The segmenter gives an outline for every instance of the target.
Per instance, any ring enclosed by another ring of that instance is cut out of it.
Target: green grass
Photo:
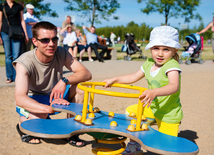
[[[214,55],[213,54],[211,45],[206,44],[204,45],[205,47],[202,53],[202,59],[205,60],[212,60],[214,59]],[[115,48],[117,49],[117,59],[119,60],[123,60],[125,55],[127,55],[126,52],[122,52],[121,49],[121,48],[123,44],[115,44]],[[4,50],[2,45],[0,45],[0,67],[6,66],[5,65],[5,57]],[[151,55],[150,50],[145,51],[145,46],[142,46],[141,49],[143,52],[144,56],[151,57]],[[142,59],[138,58],[139,54],[138,53],[131,55],[132,59],[133,60],[138,61],[142,61]],[[181,53],[182,53],[184,49],[180,49],[178,52],[179,55],[181,55]],[[84,53],[84,57],[87,57],[87,53]],[[94,51],[92,54],[93,57],[95,57]]]

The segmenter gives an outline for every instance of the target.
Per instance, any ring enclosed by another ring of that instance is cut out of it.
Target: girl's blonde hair
[[[178,63],[179,61],[179,56],[177,52],[176,52],[173,57]]]

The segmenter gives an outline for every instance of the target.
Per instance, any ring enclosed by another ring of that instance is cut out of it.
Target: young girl
[[[182,47],[179,43],[178,33],[177,30],[169,26],[161,26],[153,29],[150,35],[150,43],[146,46],[145,50],[149,49],[151,50],[152,58],[147,59],[147,60],[141,67],[138,71],[132,74],[127,75],[108,79],[103,81],[106,82],[105,89],[109,86],[114,83],[118,83],[129,84],[133,83],[145,77],[148,83],[148,90],[144,91],[139,97],[144,107],[143,114],[147,117],[155,119],[157,123],[159,132],[174,136],[178,136],[179,125],[183,115],[179,97],[180,93],[180,75],[181,71],[178,63],[179,57],[177,53],[178,49]],[[129,149],[134,145],[136,146],[137,150],[139,150],[141,146],[137,143],[132,141],[128,144],[125,152],[128,153],[132,150]],[[127,113],[135,112],[137,115],[137,104],[129,106],[126,110]]]

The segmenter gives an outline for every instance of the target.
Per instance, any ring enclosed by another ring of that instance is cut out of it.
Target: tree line
[[[96,34],[102,36],[100,35],[104,35],[107,38],[109,38],[112,31],[117,37],[119,36],[121,37],[121,41],[123,41],[125,38],[125,34],[130,33],[128,34],[133,33],[135,37],[135,40],[140,41],[149,41],[150,33],[152,31],[153,27],[151,27],[145,23],[139,24],[139,25],[131,21],[125,26],[123,25],[119,26],[115,26],[111,27],[109,26],[98,28],[96,28]],[[199,27],[195,26],[191,29],[189,28],[182,30],[178,27],[174,27],[178,30],[179,34],[179,39],[185,40],[185,36],[189,35],[192,33],[196,33],[200,31],[205,27],[208,26],[202,23],[198,26]],[[212,32],[210,29],[203,34],[200,35],[204,37],[204,40],[207,40],[212,38]],[[78,25],[77,26],[81,31],[82,29],[82,27]]]

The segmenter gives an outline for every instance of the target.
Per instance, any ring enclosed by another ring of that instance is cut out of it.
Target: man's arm
[[[15,89],[15,95],[16,105],[21,107],[27,110],[32,113],[52,113],[54,112],[51,108],[50,106],[42,104],[34,100],[27,95],[28,93],[29,81],[28,77],[28,73],[27,71],[21,64],[17,63],[16,66],[16,72]]]
[[[69,84],[75,84],[86,81],[91,80],[92,76],[91,72],[84,66],[75,59],[73,59],[73,57],[69,54],[68,53],[66,60],[66,65],[65,63],[66,68],[73,72],[73,74],[67,77],[67,78],[69,82]]]
[[[73,58],[71,54],[69,52],[66,57],[66,62],[65,64],[66,68],[70,70],[73,74],[65,78],[69,79],[68,80],[68,84],[72,85],[77,84],[81,82],[87,81],[92,79],[92,75],[89,70],[84,67],[83,65]],[[61,97],[62,98],[64,94],[64,92],[66,88],[66,85],[61,79],[55,86],[52,91],[50,97],[50,102],[52,102],[52,99],[57,99]]]

